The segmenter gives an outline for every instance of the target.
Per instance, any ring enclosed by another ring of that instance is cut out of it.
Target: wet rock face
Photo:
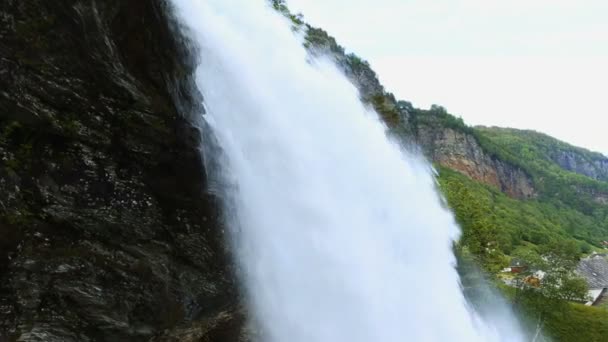
[[[4,0],[0,5],[0,341],[162,341],[175,339],[175,335],[193,328],[196,332],[179,340],[237,341],[242,320],[219,220],[218,201],[204,191],[206,185],[199,151],[200,131],[189,122],[201,100],[190,92],[193,64],[178,35],[174,34],[164,0],[27,0]]]
[[[528,175],[520,169],[504,162],[493,158],[484,151],[473,136],[449,128],[437,126],[420,126],[417,133],[418,141],[425,153],[432,161],[460,172],[478,181],[495,187],[515,198],[526,199],[536,196],[536,192]]]

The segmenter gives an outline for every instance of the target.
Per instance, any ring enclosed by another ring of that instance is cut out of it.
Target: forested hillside
[[[601,248],[601,242],[608,239],[608,207],[605,196],[608,183],[588,176],[581,173],[586,172],[601,176],[601,163],[608,160],[600,154],[574,147],[539,133],[510,129],[477,127],[468,129],[484,150],[494,158],[506,162],[523,170],[530,178],[536,193],[534,197],[525,199],[511,197],[493,187],[482,186],[483,183],[464,178],[460,181],[467,183],[467,188],[479,199],[485,199],[492,209],[492,216],[501,233],[501,249],[508,254],[513,253],[513,248],[527,243],[541,245],[557,239],[573,239],[579,244],[581,253],[589,253],[594,247]],[[441,177],[448,189],[456,177],[447,169],[443,169]],[[565,154],[569,160],[575,160],[577,168],[566,169],[572,164],[561,164]]]

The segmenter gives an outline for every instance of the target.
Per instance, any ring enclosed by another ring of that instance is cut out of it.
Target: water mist
[[[300,38],[291,30],[288,22],[261,0],[172,0],[177,16],[187,28],[200,53],[197,84],[204,97],[207,112],[204,117],[222,150],[221,175],[221,194],[226,204],[226,218],[231,230],[232,245],[251,308],[265,340],[273,342],[462,341],[523,341],[516,328],[506,337],[496,322],[480,317],[467,304],[460,287],[451,245],[460,233],[451,215],[441,204],[429,166],[421,158],[403,151],[386,136],[384,127],[375,114],[361,105],[356,88],[328,60],[316,59],[311,62]]]

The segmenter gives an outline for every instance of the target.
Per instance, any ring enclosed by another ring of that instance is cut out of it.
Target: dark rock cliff
[[[217,200],[204,192],[206,184],[199,149],[200,132],[188,121],[200,100],[189,95],[190,75],[194,67],[178,36],[174,34],[164,0],[53,0],[4,0],[0,4],[0,341],[127,341],[172,340],[237,341],[242,319],[224,244]]]

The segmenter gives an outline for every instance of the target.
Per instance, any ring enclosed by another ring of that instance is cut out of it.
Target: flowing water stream
[[[460,232],[452,216],[441,203],[430,167],[422,158],[402,150],[388,138],[376,114],[363,106],[353,85],[327,59],[311,59],[302,45],[302,38],[292,31],[288,22],[261,0],[173,0],[177,17],[187,28],[200,53],[200,65],[196,75],[198,87],[204,97],[207,112],[203,117],[222,149],[220,191],[226,205],[226,220],[231,229],[232,245],[253,315],[260,326],[264,341],[276,342],[467,341],[523,341],[515,325],[478,316],[468,305],[461,290],[451,245]]]

